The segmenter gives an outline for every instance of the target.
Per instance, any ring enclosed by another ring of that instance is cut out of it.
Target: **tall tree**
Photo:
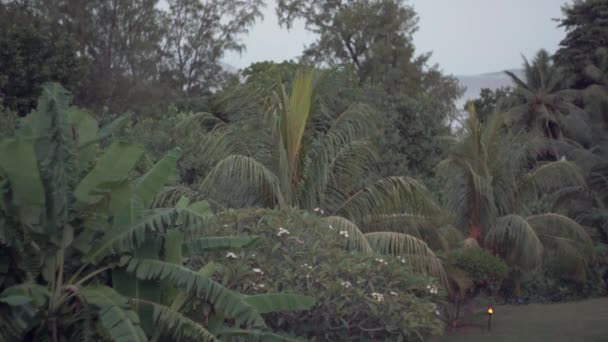
[[[261,16],[260,7],[264,5],[262,0],[247,0],[243,1],[223,0],[168,0],[169,11],[166,15],[167,34],[164,40],[163,52],[167,58],[164,64],[166,70],[174,72],[179,84],[187,95],[197,94],[219,86],[223,70],[220,61],[226,51],[233,51],[242,52],[245,47],[238,37],[248,31],[249,27]]]
[[[49,25],[24,5],[13,3],[4,4],[0,3],[0,106],[5,106],[21,115],[27,114],[34,107],[42,88],[42,84],[49,81],[60,82],[70,89],[75,90],[81,85],[85,70],[85,61],[76,54],[77,42],[67,33],[49,31]]]
[[[531,64],[525,57],[524,64],[525,80],[521,79],[511,72],[505,72],[513,81],[516,86],[513,96],[508,100],[510,118],[517,129],[535,129],[548,138],[558,140],[563,138],[564,120],[567,115],[581,114],[582,110],[575,103],[576,92],[569,89],[570,82],[561,68],[553,64],[547,51],[539,50]]]
[[[604,0],[574,0],[573,2],[561,8],[566,18],[559,20],[559,26],[565,28],[567,32],[566,36],[560,43],[560,47],[555,56],[556,63],[566,69],[568,72],[576,77],[575,88],[582,89],[591,84],[588,79],[584,79],[584,69],[590,63],[593,56],[598,48],[608,48],[608,3]]]

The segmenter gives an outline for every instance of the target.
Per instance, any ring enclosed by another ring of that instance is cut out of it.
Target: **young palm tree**
[[[533,134],[515,134],[507,131],[501,116],[494,114],[484,126],[478,120],[475,111],[471,110],[462,135],[456,138],[447,158],[440,165],[440,170],[446,181],[447,207],[455,217],[456,226],[467,233],[470,239],[475,239],[479,245],[492,249],[504,258],[515,270],[529,270],[540,266],[543,256],[558,254],[570,262],[578,261],[576,272],[584,268],[585,264],[579,261],[589,261],[588,252],[592,246],[590,238],[580,225],[567,217],[557,214],[532,215],[534,211],[526,205],[537,200],[541,194],[549,194],[568,186],[585,187],[585,181],[578,167],[571,162],[563,160],[530,165],[536,162],[535,154],[539,152],[538,146],[542,146],[544,142]]]
[[[264,99],[262,109],[235,123],[227,124],[209,114],[198,114],[183,126],[191,129],[212,124],[213,129],[202,135],[199,129],[200,151],[213,160],[219,160],[201,183],[201,191],[213,201],[237,208],[251,206],[274,207],[299,207],[327,217],[328,225],[348,232],[354,248],[370,252],[375,249],[381,252],[410,256],[417,267],[438,274],[442,272],[441,265],[429,247],[421,239],[425,234],[439,238],[439,234],[419,223],[430,219],[441,212],[422,183],[407,177],[393,177],[382,179],[375,178],[373,167],[376,154],[370,138],[375,131],[377,118],[371,109],[363,105],[353,105],[338,115],[324,112],[324,106],[314,97],[318,80],[312,71],[297,74],[289,93],[281,83],[270,96]],[[389,225],[390,221],[391,233],[383,232]],[[200,125],[193,125],[194,120],[198,120]]]
[[[567,88],[569,83],[562,71],[552,63],[551,58],[547,51],[540,49],[531,64],[525,57],[523,63],[525,80],[521,79],[512,72],[504,71],[512,79],[516,86],[514,94],[507,103],[511,108],[509,113],[517,130],[524,128],[541,131],[548,139],[561,139],[563,135],[563,121],[565,116],[574,113],[579,113],[583,111],[573,103],[576,92]]]

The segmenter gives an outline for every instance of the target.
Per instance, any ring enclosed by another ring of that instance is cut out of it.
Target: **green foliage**
[[[220,220],[227,226],[215,230],[218,235],[228,232],[253,234],[263,238],[255,246],[242,251],[224,252],[197,259],[193,257],[191,263],[204,264],[209,257],[218,262],[216,276],[226,286],[256,297],[270,292],[297,293],[314,297],[315,303],[309,310],[300,312],[282,311],[265,315],[268,323],[276,331],[321,340],[350,340],[354,339],[375,340],[417,340],[422,336],[441,333],[441,324],[432,301],[439,298],[429,292],[427,286],[435,283],[431,278],[413,274],[405,254],[384,257],[347,252],[348,239],[341,231],[341,227],[335,226],[324,219],[295,209],[279,210],[247,209],[220,214]]]
[[[485,286],[489,285],[494,286],[500,285],[502,281],[507,275],[508,269],[503,260],[484,249],[478,248],[462,248],[450,252],[447,257],[449,261],[469,274],[476,285]]]
[[[608,4],[601,0],[583,0],[581,1],[574,1],[562,7],[562,11],[565,17],[559,21],[561,27],[565,28],[566,32],[566,36],[560,43],[560,47],[555,55],[556,63],[567,69],[569,74],[574,75],[576,80],[575,87],[578,89],[583,89],[592,83],[584,78],[584,71],[588,64],[591,57],[598,48],[608,48],[608,40],[604,37],[608,37]]]
[[[36,105],[36,99],[41,95],[42,85],[48,81],[60,82],[70,89],[75,89],[81,84],[83,75],[86,70],[86,61],[76,55],[77,44],[70,35],[49,29],[48,25],[43,20],[28,9],[15,3],[1,3],[0,8],[0,106],[6,107],[22,116],[30,112]]]
[[[501,87],[494,90],[488,88],[484,88],[480,90],[479,98],[472,100],[466,102],[463,109],[468,110],[472,104],[473,105],[480,121],[484,124],[490,116],[495,112],[502,112],[501,106],[506,99],[511,95],[512,91],[511,87]]]
[[[216,320],[214,334],[223,334],[222,328],[232,327],[242,329],[245,334],[267,333],[266,325],[259,312],[246,302],[240,294],[231,291],[209,278],[207,272],[195,272],[182,266],[181,253],[183,240],[197,241],[199,250],[246,246],[254,239],[215,238],[208,241],[200,240],[211,216],[205,211],[209,209],[198,202],[190,204],[181,201],[178,208],[149,208],[156,195],[175,173],[179,150],[170,151],[144,175],[133,181],[131,175],[142,150],[126,143],[112,143],[95,163],[97,147],[96,125],[84,124],[93,120],[86,113],[74,114],[76,109],[69,107],[69,94],[56,83],[44,87],[37,111],[28,116],[14,138],[0,141],[0,183],[3,195],[0,204],[0,271],[0,314],[3,328],[0,336],[1,340],[19,340],[23,339],[145,341],[158,338],[171,340],[185,336],[194,339],[215,339],[203,325],[205,321],[189,319],[190,312],[181,307],[183,303],[203,302],[220,314]],[[262,311],[285,307],[295,310],[311,305],[310,298],[277,295],[263,301]],[[169,307],[161,303],[161,290],[175,290],[162,296],[167,301],[175,300]],[[80,164],[80,160],[89,160],[94,165]],[[162,252],[157,242],[166,240]],[[233,320],[231,325],[224,327],[225,319]],[[178,298],[176,288],[183,291]],[[113,288],[109,286],[111,273]],[[159,260],[161,256],[170,262]]]

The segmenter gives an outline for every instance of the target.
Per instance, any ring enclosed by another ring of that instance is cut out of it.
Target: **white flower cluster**
[[[239,257],[234,253],[232,252],[228,252],[226,255],[226,258],[231,258],[235,259]]]
[[[339,233],[340,235],[346,237],[344,238],[348,238],[349,236],[349,235],[348,231],[344,230],[341,230]]]
[[[324,210],[317,207],[317,208],[314,209],[314,212],[321,215],[324,215]]]
[[[260,290],[265,288],[265,284],[261,283],[259,284],[254,284],[253,288],[256,290]]]
[[[388,265],[388,261],[387,263],[384,259],[380,258],[376,258],[375,260],[380,263],[386,265]]]
[[[401,256],[397,256],[397,260],[402,263],[405,264],[406,262],[406,261],[405,257]]]
[[[305,263],[301,265],[301,267],[310,269],[311,271],[313,268],[313,266],[311,265],[307,265],[309,264]]]
[[[427,285],[426,287],[428,291],[429,289],[429,293],[433,294],[437,294],[438,292],[438,288],[434,285]]]
[[[253,272],[258,274],[262,275],[265,273],[259,268],[253,268],[252,270]]]
[[[384,296],[382,294],[375,292],[373,293],[371,293],[371,297],[375,299],[375,300],[379,302],[383,302],[384,300]]]
[[[352,285],[350,281],[342,281],[341,284],[344,288],[350,288]]]
[[[281,237],[283,235],[289,235],[290,233],[290,232],[282,227],[279,227],[279,232],[278,230],[277,236]]]
[[[398,293],[394,291],[390,291],[389,293],[393,296],[398,297]]]

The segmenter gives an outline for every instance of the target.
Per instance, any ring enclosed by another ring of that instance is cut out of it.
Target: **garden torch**
[[[491,329],[491,319],[494,312],[494,310],[492,306],[489,306],[487,310],[488,316],[488,331],[492,330]]]

